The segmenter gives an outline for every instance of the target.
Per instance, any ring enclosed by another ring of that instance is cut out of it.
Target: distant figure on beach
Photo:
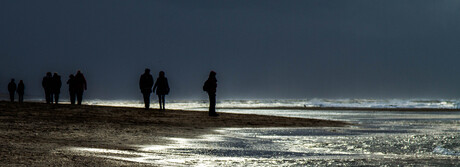
[[[203,90],[207,92],[209,97],[210,104],[209,109],[209,116],[219,116],[219,114],[217,114],[215,110],[216,102],[216,94],[217,84],[216,73],[217,72],[211,71],[209,75],[209,76],[208,80],[204,83]]]
[[[44,88],[45,94],[45,99],[47,104],[53,103],[52,102],[52,76],[51,72],[47,72],[45,77],[43,78],[42,83],[42,87]]]
[[[24,98],[25,86],[23,82],[23,80],[20,80],[18,84],[17,91],[19,99],[19,102],[22,103]]]
[[[71,74],[68,79],[67,83],[69,87],[69,91],[70,101],[72,105],[75,104],[76,94],[76,89],[75,78],[73,74]]]
[[[160,110],[165,110],[165,95],[169,94],[170,89],[169,86],[167,78],[165,77],[165,73],[164,71],[160,71],[159,73],[159,77],[157,79],[153,88],[154,93],[156,90],[156,94],[158,95],[159,100]]]
[[[54,103],[58,105],[59,99],[60,90],[62,85],[61,79],[61,75],[60,77],[57,73],[54,73],[52,80],[52,84],[51,89],[52,89],[51,96],[51,101],[53,101],[53,96],[54,98]]]
[[[86,80],[84,76],[81,72],[82,71],[78,70],[76,75],[75,76],[75,89],[77,97],[77,104],[80,105],[81,105],[83,93],[86,89],[87,91],[87,84]]]
[[[10,101],[13,102],[14,102],[14,95],[16,91],[17,87],[14,79],[11,79],[11,81],[8,85],[8,89],[10,97]]]
[[[139,85],[141,92],[143,95],[143,97],[145,105],[145,109],[149,109],[150,103],[150,95],[152,91],[153,82],[153,77],[150,73],[150,69],[146,68],[144,74],[142,74],[139,81]]]

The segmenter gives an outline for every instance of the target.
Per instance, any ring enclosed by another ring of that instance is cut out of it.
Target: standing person
[[[22,97],[24,97],[24,93],[25,87],[23,81],[24,80],[20,80],[20,83],[19,81],[17,91],[19,98],[19,102],[22,103],[24,98]]]
[[[10,97],[10,101],[13,102],[14,102],[14,95],[16,91],[17,87],[14,79],[11,79],[11,81],[8,85],[8,89]]]
[[[210,104],[209,109],[209,116],[219,116],[219,114],[217,114],[215,110],[216,102],[216,93],[217,85],[216,72],[212,71],[211,71],[208,79],[205,83],[203,87],[203,90],[207,92],[209,97]]]
[[[150,95],[152,91],[153,81],[154,83],[152,75],[150,73],[150,69],[146,68],[144,74],[142,74],[140,78],[139,85],[141,92],[143,95],[143,97],[145,105],[145,109],[149,109],[150,103]]]
[[[54,103],[57,104],[58,104],[59,99],[60,89],[62,85],[61,79],[61,75],[60,77],[57,73],[54,73],[52,80],[51,97],[51,102],[53,102],[53,95],[54,97]]]
[[[68,81],[67,82],[68,86],[69,84],[69,89],[70,101],[72,105],[75,104],[76,88],[75,82],[75,78],[73,74],[72,73],[69,77]]]
[[[87,84],[86,80],[84,76],[81,72],[82,71],[78,70],[76,75],[75,76],[75,93],[76,91],[78,105],[81,105],[83,93],[86,89],[87,91]]]
[[[154,92],[156,88],[156,94],[158,95],[160,107],[160,110],[165,110],[165,95],[169,94],[170,89],[169,86],[167,78],[166,79],[164,71],[160,71],[159,73],[159,77],[157,79],[153,88]]]
[[[44,88],[45,94],[46,103],[48,104],[52,103],[52,76],[51,72],[47,72],[45,77],[43,78],[42,83],[42,87]]]

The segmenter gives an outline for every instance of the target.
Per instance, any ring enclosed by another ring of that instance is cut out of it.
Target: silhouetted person
[[[19,98],[19,102],[22,103],[24,98],[25,87],[23,81],[24,80],[20,80],[20,82],[18,84],[17,91]]]
[[[141,75],[139,82],[139,87],[143,96],[144,101],[146,110],[147,109],[149,109],[150,103],[150,95],[152,91],[153,81],[154,83],[152,75],[150,73],[150,69],[146,68],[144,74]]]
[[[73,74],[72,73],[69,77],[68,81],[67,82],[68,86],[69,84],[69,90],[70,100],[71,104],[75,104],[76,94],[76,87],[75,78]]]
[[[54,73],[51,84],[52,84],[51,87],[52,90],[51,95],[51,101],[53,101],[53,95],[54,97],[54,103],[58,105],[59,99],[60,90],[62,85],[61,79],[61,75],[60,77],[57,73]]]
[[[165,77],[165,73],[162,71],[159,72],[159,76],[157,79],[153,88],[154,92],[155,90],[157,95],[158,95],[160,107],[161,110],[165,110],[165,95],[169,94],[170,89],[169,86],[167,78]]]
[[[81,105],[83,93],[86,89],[87,91],[87,85],[86,80],[84,76],[81,72],[82,71],[77,71],[77,74],[75,76],[75,93],[76,91],[78,105]]]
[[[44,88],[45,94],[45,99],[47,104],[53,103],[52,102],[52,78],[53,80],[51,72],[47,72],[46,76],[43,78],[42,83],[42,87]]]
[[[216,113],[215,109],[216,103],[216,93],[217,85],[216,72],[212,71],[211,71],[209,75],[209,77],[205,83],[204,82],[203,90],[207,92],[209,97],[210,104],[209,109],[209,116],[220,116]]]
[[[17,87],[14,79],[11,79],[11,81],[8,85],[8,89],[10,97],[10,101],[13,102],[14,102],[14,95],[16,91]]]

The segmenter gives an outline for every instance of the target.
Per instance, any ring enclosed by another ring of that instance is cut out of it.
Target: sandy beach
[[[164,137],[193,138],[204,134],[217,133],[212,131],[219,128],[240,127],[335,127],[350,125],[346,122],[312,119],[294,118],[241,114],[222,113],[220,117],[208,117],[207,112],[197,111],[171,110],[161,111],[153,109],[147,110],[139,108],[95,106],[55,105],[50,105],[39,103],[20,103],[0,102],[0,166],[16,165],[21,166],[80,166],[84,165],[91,166],[130,166],[134,165],[141,166],[146,164],[120,161],[88,156],[73,155],[61,150],[67,147],[83,147],[128,150],[133,149],[131,145],[150,144],[168,144]]]

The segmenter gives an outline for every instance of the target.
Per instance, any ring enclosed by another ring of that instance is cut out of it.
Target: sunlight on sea
[[[238,113],[272,115],[307,118],[312,118],[347,121],[355,124],[354,126],[334,128],[234,128],[216,129],[217,134],[200,136],[198,139],[168,138],[173,144],[163,145],[135,145],[133,150],[111,150],[100,148],[87,148],[73,147],[68,149],[78,154],[131,162],[137,162],[162,166],[361,166],[365,165],[378,166],[386,165],[395,166],[417,165],[426,166],[447,166],[458,165],[460,154],[460,112],[432,111],[428,112],[372,111],[348,111],[269,109],[229,109],[218,109],[222,113]],[[278,100],[222,101],[217,105],[224,106],[240,106],[244,107],[265,106],[300,106],[309,105],[368,107],[379,106],[434,108],[456,108],[457,101],[449,100],[386,100],[317,100]],[[168,103],[171,108],[186,109],[206,110],[207,105],[206,101],[177,101]],[[137,107],[142,107],[142,103],[132,102],[112,102],[94,101],[91,105],[117,105]]]

